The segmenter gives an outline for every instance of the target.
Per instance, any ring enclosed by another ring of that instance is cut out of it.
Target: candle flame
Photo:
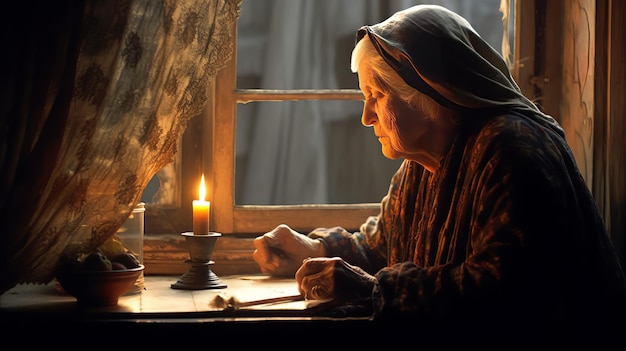
[[[205,201],[206,193],[205,181],[204,174],[202,174],[201,180],[199,188],[199,200],[204,201]]]

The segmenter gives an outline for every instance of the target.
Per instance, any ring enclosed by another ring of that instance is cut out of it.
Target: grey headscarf
[[[511,76],[507,66],[501,55],[485,41],[478,34],[466,20],[459,15],[443,7],[435,5],[418,5],[398,12],[379,24],[361,27],[357,33],[357,42],[367,34],[377,50],[384,59],[403,79],[406,83],[429,96],[441,104],[455,110],[514,110],[563,136],[563,130],[553,118],[539,111],[535,105],[522,94],[517,84]]]

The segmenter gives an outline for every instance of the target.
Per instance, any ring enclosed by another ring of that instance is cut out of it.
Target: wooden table
[[[324,311],[327,304],[312,303],[304,300],[236,308],[216,306],[215,300],[233,297],[242,302],[299,294],[294,279],[276,279],[261,275],[219,277],[227,288],[199,290],[172,289],[172,284],[176,283],[178,276],[146,276],[144,291],[121,296],[117,306],[105,307],[82,307],[53,282],[46,285],[19,285],[0,296],[0,306],[3,336],[17,336],[25,330],[33,331],[37,338],[29,340],[29,344],[59,338],[59,330],[69,332],[80,331],[77,337],[98,340],[98,345],[102,346],[121,338],[141,338],[141,345],[163,346],[167,344],[186,344],[200,341],[207,342],[213,337],[238,343],[259,342],[274,335],[282,339],[306,332],[319,337],[338,328],[343,330],[368,328],[373,325],[370,316],[328,316]],[[112,335],[112,338],[101,339],[103,334]]]

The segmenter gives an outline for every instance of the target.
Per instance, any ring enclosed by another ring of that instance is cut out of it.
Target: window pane
[[[316,101],[259,102],[239,105],[237,111],[237,123],[236,204],[254,205],[323,204],[378,202],[387,191],[390,177],[399,165],[401,161],[391,161],[382,155],[380,145],[372,130],[361,125],[360,120],[363,103],[359,101]]]
[[[359,101],[284,101],[240,104],[237,108],[236,129],[236,168],[235,201],[237,205],[271,205],[379,202],[388,189],[389,181],[401,161],[386,159],[381,153],[380,146],[371,129],[361,125],[360,118],[363,104]],[[503,30],[500,0],[398,1],[352,0],[243,0],[238,28],[237,85],[238,89],[358,89],[357,76],[350,71],[350,56],[354,43],[356,29],[363,25],[380,22],[396,11],[421,3],[441,4],[465,16],[480,34],[497,49],[501,50]]]

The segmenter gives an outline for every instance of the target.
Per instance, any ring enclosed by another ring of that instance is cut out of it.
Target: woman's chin
[[[382,154],[387,158],[391,160],[395,160],[401,158],[401,156],[394,150],[387,148],[384,145],[382,148]]]

